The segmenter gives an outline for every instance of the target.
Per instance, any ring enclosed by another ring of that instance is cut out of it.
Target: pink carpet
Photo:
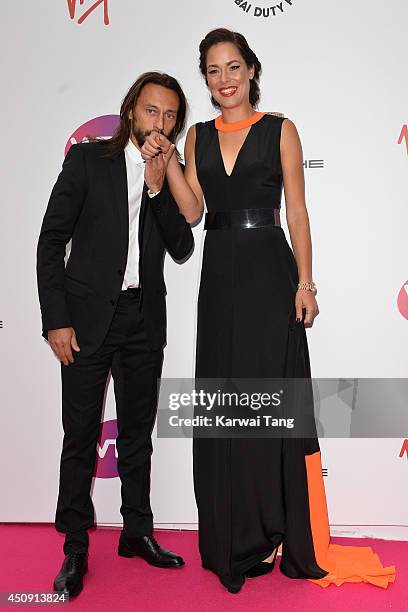
[[[209,571],[202,569],[197,548],[197,532],[156,530],[155,535],[161,545],[181,554],[187,563],[182,569],[167,570],[151,567],[142,560],[121,558],[116,553],[119,529],[100,529],[90,533],[90,565],[82,593],[68,604],[71,609],[80,611],[103,610],[162,612],[241,610],[258,612],[276,610],[300,610],[307,612],[330,612],[340,610],[370,612],[389,610],[403,611],[408,609],[408,543],[366,539],[332,538],[333,543],[370,546],[378,553],[384,565],[395,564],[397,573],[396,582],[385,589],[366,584],[346,584],[339,587],[332,585],[324,589],[306,580],[288,579],[275,568],[272,574],[247,581],[239,594],[230,594],[220,584],[218,578]],[[56,533],[52,525],[4,525],[0,526],[0,591],[36,592],[52,590],[52,582],[63,560],[62,546],[63,536]],[[40,608],[50,606],[34,606]]]

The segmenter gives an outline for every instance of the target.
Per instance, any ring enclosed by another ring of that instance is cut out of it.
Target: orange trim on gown
[[[217,116],[215,120],[215,126],[217,130],[225,132],[229,132],[241,130],[251,126],[258,122],[266,113],[257,111],[254,114],[247,118],[236,122],[230,123],[225,123],[222,118],[222,115]]]
[[[395,582],[396,571],[394,565],[383,567],[377,554],[368,546],[344,546],[330,543],[330,535],[325,491],[322,474],[321,453],[317,452],[310,455],[305,455],[308,486],[310,518],[313,542],[317,564],[323,569],[329,572],[323,579],[307,579],[323,587],[333,584],[338,586],[346,582],[365,582],[381,587],[386,588],[390,582]]]

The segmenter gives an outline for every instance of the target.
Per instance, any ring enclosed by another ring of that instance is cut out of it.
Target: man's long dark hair
[[[151,71],[142,74],[133,84],[125,96],[121,105],[120,112],[120,123],[111,139],[106,141],[109,146],[109,155],[116,155],[122,152],[126,146],[131,133],[131,121],[128,117],[129,111],[133,110],[139,96],[144,86],[151,83],[161,86],[174,91],[178,95],[179,101],[179,107],[175,126],[169,136],[169,140],[174,143],[185,128],[187,109],[187,101],[181,86],[175,78],[165,73]]]

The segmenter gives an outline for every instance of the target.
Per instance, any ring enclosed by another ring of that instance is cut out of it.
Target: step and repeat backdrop
[[[407,247],[408,93],[406,73],[408,4],[400,0],[387,5],[380,1],[286,0],[282,2],[227,0],[137,2],[133,0],[32,0],[20,3],[4,0],[1,7],[3,74],[2,114],[3,118],[2,172],[0,344],[1,386],[1,493],[0,522],[52,522],[54,518],[62,437],[59,364],[42,336],[35,273],[36,244],[47,201],[68,148],[91,134],[109,138],[117,123],[121,99],[139,74],[150,69],[167,72],[178,78],[189,100],[188,124],[213,118],[216,114],[198,68],[198,45],[207,32],[216,27],[227,27],[244,34],[262,63],[260,111],[281,112],[295,123],[302,140],[307,201],[313,238],[313,267],[320,313],[308,334],[313,377],[352,378],[404,378],[408,376],[408,268]],[[332,534],[408,538],[408,431],[401,431],[399,437],[375,439],[322,438],[322,458]],[[168,334],[163,377],[188,378],[193,375],[196,309],[203,236],[203,223],[194,228],[196,244],[193,256],[183,266],[166,257]],[[191,440],[157,438],[155,432],[152,474],[152,503],[157,526],[197,528],[197,518],[192,485]],[[112,385],[108,386],[93,492],[98,524],[120,524],[120,485],[115,466],[115,408]],[[390,408],[385,396],[382,410]],[[182,152],[185,133],[178,144]]]

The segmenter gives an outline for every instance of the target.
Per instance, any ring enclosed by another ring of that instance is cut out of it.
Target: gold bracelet
[[[297,289],[303,289],[313,291],[311,292],[315,293],[317,292],[317,288],[315,283],[312,281],[309,282],[299,283],[298,282]]]

